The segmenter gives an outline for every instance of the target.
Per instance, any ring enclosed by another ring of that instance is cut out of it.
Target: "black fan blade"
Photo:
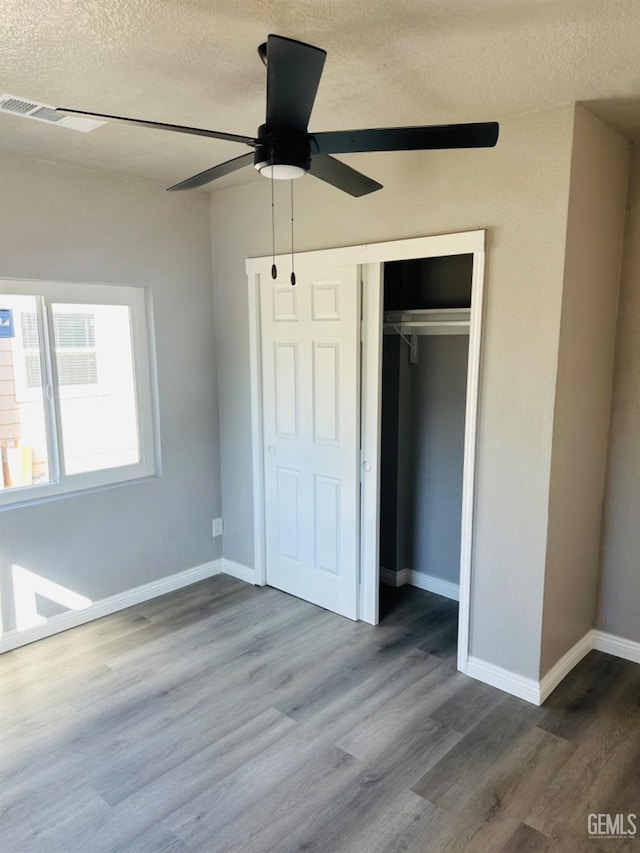
[[[225,140],[255,146],[256,140],[250,137],[228,133],[159,122],[135,119],[132,118],[71,109],[57,106],[56,110],[66,114],[84,116],[140,126],[154,129],[167,130],[181,133]]]
[[[251,152],[210,168],[168,188],[168,191],[185,190],[200,187],[218,178],[222,177],[248,165],[253,165],[254,156],[253,152]]]
[[[312,156],[310,174],[355,197],[360,197],[382,188],[381,184],[370,178],[331,156],[319,154]]]
[[[323,132],[310,135],[311,153],[330,154],[382,151],[417,150],[492,147],[497,143],[499,126],[497,122],[434,126],[387,128]]]
[[[326,58],[326,51],[307,44],[275,35],[269,35],[267,43],[267,98],[266,121],[268,127],[306,131]]]

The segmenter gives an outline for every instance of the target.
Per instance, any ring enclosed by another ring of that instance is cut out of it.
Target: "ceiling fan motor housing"
[[[276,130],[270,128],[265,124],[259,127],[254,157],[254,165],[257,170],[270,178],[272,172],[274,179],[288,179],[301,176],[309,171],[311,166],[311,157],[308,136],[306,132],[292,131],[280,129]]]

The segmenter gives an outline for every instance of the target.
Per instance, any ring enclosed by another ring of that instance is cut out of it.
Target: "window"
[[[83,306],[77,314],[68,311],[55,313],[53,317],[55,338],[57,345],[58,380],[60,385],[98,385],[95,339],[95,311],[89,314]],[[25,350],[27,384],[28,388],[41,387],[41,377],[39,361],[39,346],[37,324],[37,316],[35,312],[22,312],[21,317],[22,334]]]
[[[0,506],[45,496],[132,479],[154,473],[153,429],[145,302],[143,289],[117,286],[2,281],[0,285],[0,341]]]
[[[83,305],[78,313],[67,311],[53,314],[55,340],[60,343],[56,347],[59,385],[98,385],[95,340],[95,313],[88,313]],[[26,389],[22,389],[23,397],[27,395],[30,389],[42,387],[37,314],[31,311],[21,311],[20,317],[26,376]]]

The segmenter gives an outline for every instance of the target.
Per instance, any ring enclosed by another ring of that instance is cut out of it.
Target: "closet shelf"
[[[422,309],[385,312],[383,327],[385,334],[415,335],[446,335],[468,335],[470,326],[470,308],[459,308],[457,309]]]

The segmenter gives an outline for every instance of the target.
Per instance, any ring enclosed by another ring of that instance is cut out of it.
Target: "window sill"
[[[80,483],[80,478],[84,478],[89,475],[76,475],[63,483],[53,483],[16,489],[0,489],[0,513],[38,505],[65,498],[79,497],[120,487],[158,479],[162,475],[152,468],[145,469],[140,465],[133,466],[132,470],[122,469],[112,469],[102,472],[90,472],[93,482]],[[104,476],[97,479],[96,474],[111,475],[111,477]],[[118,477],[113,476],[118,471]]]

